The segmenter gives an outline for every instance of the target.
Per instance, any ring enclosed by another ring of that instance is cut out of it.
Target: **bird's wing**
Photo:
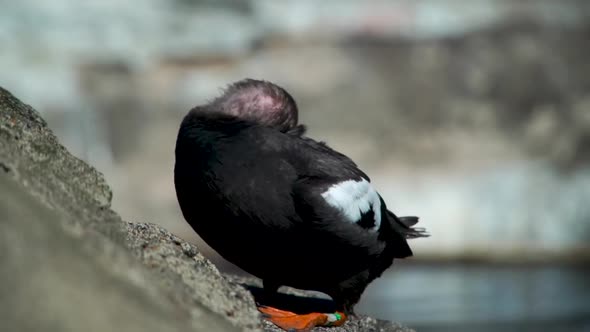
[[[317,201],[316,206],[321,209],[326,203],[341,214],[341,219],[357,225],[369,232],[386,231],[380,225],[384,223],[385,228],[389,228],[407,238],[424,237],[428,235],[423,228],[412,227],[418,222],[418,217],[398,217],[392,212],[388,210],[383,200],[371,184],[368,176],[358,168],[356,164],[348,157],[332,149],[325,144],[303,136],[305,128],[296,134],[301,139],[297,142],[300,150],[306,151],[307,157],[302,160],[308,162],[297,169],[299,176],[296,192],[304,197],[309,195],[314,196]]]
[[[385,204],[370,182],[369,177],[348,157],[332,149],[325,144],[300,135],[290,138],[288,143],[282,144],[282,153],[295,170],[297,177],[292,186],[292,196],[295,209],[303,224],[310,228],[310,232],[317,232],[340,243],[345,247],[350,247],[357,255],[375,255],[381,252],[391,231],[390,220]]]

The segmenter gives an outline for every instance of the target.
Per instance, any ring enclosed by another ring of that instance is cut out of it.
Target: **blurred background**
[[[146,0],[138,1],[94,0],[0,0],[0,85],[41,112],[62,142],[76,155],[102,170],[114,191],[113,207],[128,221],[158,223],[196,244],[224,270],[237,271],[203,244],[185,222],[178,207],[173,184],[174,143],[180,120],[189,109],[218,95],[225,85],[246,77],[270,80],[286,88],[299,103],[301,122],[308,125],[310,137],[322,140],[354,159],[369,174],[390,208],[399,215],[417,215],[433,236],[412,242],[415,258],[398,263],[367,290],[357,311],[385,319],[395,320],[422,331],[590,331],[590,79],[590,2],[569,0],[506,1],[498,0],[445,0],[401,1]]]

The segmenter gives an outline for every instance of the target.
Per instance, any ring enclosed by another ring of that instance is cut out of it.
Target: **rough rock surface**
[[[73,156],[61,145],[37,112],[0,87],[0,262],[0,319],[4,328],[16,331],[229,331],[237,330],[254,331],[281,331],[268,322],[262,322],[250,290],[258,281],[251,278],[223,276],[195,247],[156,225],[140,223],[125,223],[110,207],[111,191],[101,174],[92,167]],[[360,316],[339,328],[316,329],[334,331],[412,331],[397,324]],[[314,294],[286,289],[288,293],[309,296]]]

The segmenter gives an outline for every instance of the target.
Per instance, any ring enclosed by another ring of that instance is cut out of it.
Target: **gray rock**
[[[185,307],[190,308],[196,305],[204,305],[213,311],[225,316],[230,322],[247,330],[257,330],[260,326],[260,318],[251,294],[243,287],[229,281],[223,277],[214,265],[200,253],[196,247],[186,242],[157,225],[141,223],[127,223],[127,237],[128,245],[143,264],[156,275],[164,287],[168,289]]]
[[[227,322],[203,307],[195,305],[191,309],[181,306],[157,285],[158,281],[150,275],[119,246],[101,236],[98,232],[63,226],[63,221],[72,217],[45,206],[24,187],[12,180],[5,174],[0,174],[0,261],[0,317],[3,331],[213,331],[237,330]],[[198,320],[190,316],[199,307],[201,315]]]
[[[126,223],[110,208],[111,192],[102,175],[93,168],[70,154],[59,142],[36,111],[22,103],[0,87],[0,261],[0,319],[4,328],[13,331],[158,331],[281,331],[270,323],[262,321],[252,295],[244,286],[259,285],[259,281],[253,278],[225,276],[192,245],[156,225],[140,223]],[[338,328],[317,328],[318,331],[412,331],[399,325],[366,317],[357,317]],[[314,293],[287,289],[286,293],[315,297]]]
[[[0,168],[23,185],[45,205],[76,217],[71,220],[83,226],[97,229],[123,244],[124,231],[119,217],[109,209],[112,197],[112,193],[102,175],[92,167],[69,153],[58,141],[45,122],[34,109],[22,103],[8,92],[0,87]]]
[[[21,103],[6,91],[0,88],[0,190],[0,315],[3,327],[10,331],[206,331],[227,331],[240,330],[199,302],[190,306],[178,301],[173,292],[161,286],[161,280],[147,270],[126,249],[126,228],[118,215],[109,208],[111,193],[101,174],[91,167],[68,153],[58,142],[36,111]],[[178,294],[184,289],[177,288]]]

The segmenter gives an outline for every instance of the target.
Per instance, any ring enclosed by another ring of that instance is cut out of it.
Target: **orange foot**
[[[343,325],[347,318],[344,313],[338,312],[332,314],[320,313],[298,314],[288,311],[286,311],[266,306],[261,306],[257,309],[262,313],[265,318],[286,331],[307,331],[316,326],[338,326]]]

